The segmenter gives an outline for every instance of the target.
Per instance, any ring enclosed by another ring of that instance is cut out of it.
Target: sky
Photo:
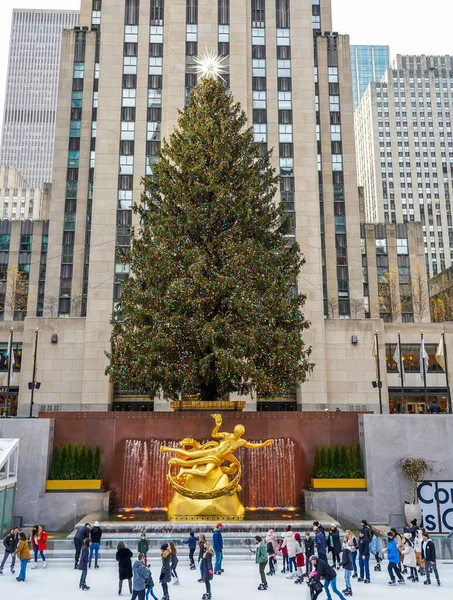
[[[453,2],[449,0],[429,0],[428,4],[421,0],[333,0],[333,30],[342,33],[350,33],[352,44],[367,44],[390,45],[392,56],[399,54],[453,54],[453,37],[451,33],[451,24],[453,20]],[[12,8],[35,8],[76,9],[80,7],[80,0],[0,0],[0,116],[3,117],[3,100],[7,69],[11,16]],[[291,0],[295,2],[307,0]]]

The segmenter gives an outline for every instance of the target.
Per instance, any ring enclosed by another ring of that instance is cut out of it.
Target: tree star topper
[[[223,74],[227,73],[227,69],[225,63],[226,57],[220,57],[213,51],[209,51],[205,49],[204,53],[194,59],[195,64],[194,67],[200,78],[213,79],[221,78],[224,82]]]

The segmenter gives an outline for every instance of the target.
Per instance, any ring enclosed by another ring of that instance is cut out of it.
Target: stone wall
[[[39,503],[39,517],[37,522],[42,523],[48,531],[72,531],[80,519],[91,513],[108,513],[110,494],[109,492],[47,492]]]

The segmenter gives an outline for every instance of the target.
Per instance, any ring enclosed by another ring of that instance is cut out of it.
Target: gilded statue
[[[169,470],[166,478],[175,491],[175,495],[168,508],[169,518],[210,517],[214,518],[227,517],[239,519],[243,518],[245,511],[236,494],[241,490],[240,481],[243,467],[233,453],[240,448],[257,449],[266,447],[274,443],[272,439],[259,443],[252,443],[243,438],[245,426],[237,424],[232,433],[219,431],[222,425],[222,415],[212,414],[215,424],[211,434],[212,440],[202,444],[191,438],[185,438],[179,444],[182,448],[161,447],[161,452],[170,452],[178,456],[169,460]],[[174,475],[172,471],[175,467],[179,467],[178,473]]]

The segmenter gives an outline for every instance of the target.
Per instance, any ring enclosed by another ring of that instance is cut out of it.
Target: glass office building
[[[354,110],[356,109],[362,96],[371,81],[379,81],[390,64],[390,50],[389,46],[351,45],[351,65],[353,92]]]

